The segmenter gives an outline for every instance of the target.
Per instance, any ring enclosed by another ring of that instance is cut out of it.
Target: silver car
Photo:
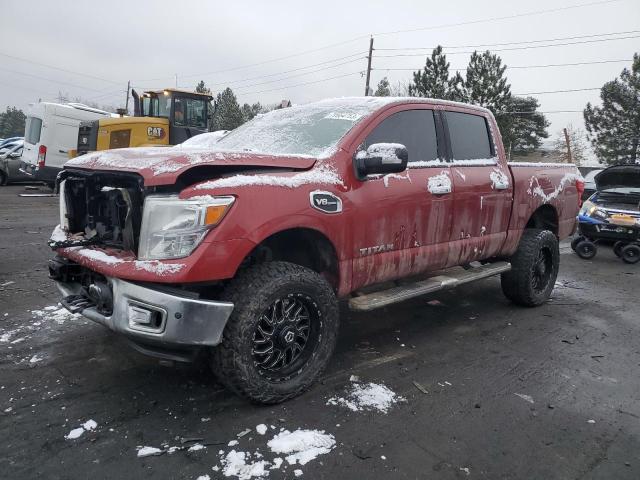
[[[21,157],[23,149],[23,144],[19,143],[5,150],[0,150],[0,186],[6,185],[10,182],[21,181],[26,181],[32,179],[30,176],[20,171]]]

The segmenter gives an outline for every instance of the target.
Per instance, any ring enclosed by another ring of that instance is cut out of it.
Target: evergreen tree
[[[540,147],[543,139],[550,137],[546,129],[550,124],[542,113],[538,112],[539,104],[538,100],[532,97],[519,97],[513,96],[508,99],[504,105],[502,111],[494,112],[501,134],[505,149],[509,158],[514,154],[527,154]]]
[[[25,132],[25,126],[26,116],[23,111],[15,107],[7,107],[5,112],[0,113],[0,138],[5,138],[19,136],[23,136]]]
[[[438,45],[432,52],[431,57],[426,59],[425,65],[422,71],[413,72],[413,83],[409,84],[408,90],[409,96],[420,97],[425,97],[441,99],[453,99],[452,83],[449,78],[449,64],[446,59],[446,55],[442,54],[442,46]]]
[[[261,103],[257,102],[250,106],[248,103],[243,104],[241,109],[244,122],[246,122],[252,119],[259,113],[262,111]]]
[[[605,83],[600,92],[601,106],[593,106],[589,102],[584,110],[585,125],[591,142],[599,160],[607,164],[628,163],[635,163],[640,161],[640,55],[636,53],[630,70],[625,68],[618,79]]]
[[[205,83],[202,79],[197,85],[195,89],[195,93],[207,94],[211,95],[211,90],[207,87],[206,87]]]
[[[457,75],[453,83],[459,84],[457,89],[460,93],[461,99],[469,103],[482,106],[489,109],[495,113],[504,110],[511,97],[510,87],[504,74],[507,67],[503,65],[500,57],[487,51],[481,54],[473,53],[466,71],[466,78],[462,79],[461,75]]]
[[[390,84],[386,76],[379,81],[374,96],[378,96],[383,97],[390,96],[391,94]]]
[[[231,89],[227,87],[227,88],[216,96],[216,106],[215,113],[213,117],[213,130],[233,130],[244,123],[243,113],[242,112],[235,95]]]

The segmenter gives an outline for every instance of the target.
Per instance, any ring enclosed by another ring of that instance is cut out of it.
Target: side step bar
[[[369,311],[437,291],[454,288],[463,284],[497,275],[511,270],[511,263],[501,261],[470,268],[466,270],[453,269],[445,274],[436,276],[409,284],[367,294],[349,299],[349,306],[351,310],[360,311]]]

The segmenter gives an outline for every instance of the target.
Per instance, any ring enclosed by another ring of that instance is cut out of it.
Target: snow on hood
[[[315,159],[310,157],[275,155],[267,155],[245,152],[212,151],[207,149],[185,149],[177,147],[149,147],[127,148],[94,152],[74,158],[65,164],[65,168],[77,168],[97,170],[118,171],[139,173],[144,179],[147,186],[171,184],[175,183],[176,177],[192,167],[205,165],[238,166],[275,167],[297,169],[308,169],[315,163]]]
[[[640,165],[617,165],[605,169],[599,173],[593,178],[598,191],[616,188],[627,188],[640,189]]]

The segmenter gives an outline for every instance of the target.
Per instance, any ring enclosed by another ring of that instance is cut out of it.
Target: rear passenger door
[[[511,210],[513,189],[511,175],[505,162],[500,160],[496,147],[497,143],[491,133],[490,120],[480,112],[443,111],[443,122],[447,130],[452,179],[454,184],[453,219],[448,265],[458,265],[490,257],[498,253],[506,237]]]
[[[371,176],[358,184],[350,194],[356,211],[363,213],[352,222],[354,253],[352,287],[356,289],[362,286],[420,273],[426,270],[439,268],[446,263],[452,218],[453,195],[451,178],[448,165],[441,161],[444,145],[437,134],[443,130],[439,117],[431,108],[419,105],[393,109],[374,125],[373,129],[366,133],[359,144],[362,150],[375,143],[401,143],[407,148],[409,159],[408,168],[404,173],[379,176]]]

